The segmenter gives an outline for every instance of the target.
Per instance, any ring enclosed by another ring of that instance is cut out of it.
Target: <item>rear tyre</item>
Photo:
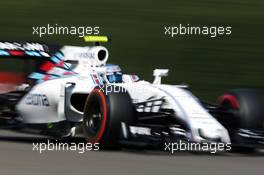
[[[89,95],[86,101],[83,118],[83,126],[85,137],[87,142],[92,143],[99,143],[101,148],[114,149],[119,147],[120,134],[121,126],[121,122],[130,123],[134,120],[135,114],[135,110],[130,98],[129,94],[125,91],[119,92],[111,92],[99,88],[95,88]],[[109,89],[109,85],[107,88]]]

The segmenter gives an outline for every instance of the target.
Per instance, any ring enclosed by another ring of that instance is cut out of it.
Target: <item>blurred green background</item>
[[[32,40],[50,43],[84,45],[82,39],[77,36],[62,35],[58,36],[45,36],[40,38],[36,35],[32,35],[32,27],[50,24],[64,26],[100,26],[100,35],[108,34],[112,39],[111,44],[107,44],[110,54],[109,62],[120,64],[124,72],[138,73],[143,79],[152,80],[152,69],[157,68],[170,68],[169,77],[165,78],[165,82],[175,84],[184,83],[189,84],[195,94],[208,100],[215,100],[217,96],[227,89],[238,87],[251,87],[259,89],[264,89],[263,79],[264,75],[264,51],[263,47],[264,35],[264,1],[256,0],[153,0],[93,0],[1,0],[0,5],[0,40]],[[172,38],[164,35],[164,26],[177,26],[180,24],[198,26],[232,26],[232,35],[213,38],[207,36],[179,36]]]

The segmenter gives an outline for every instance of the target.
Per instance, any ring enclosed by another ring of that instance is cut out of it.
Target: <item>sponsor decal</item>
[[[95,57],[95,53],[93,52],[82,52],[81,53],[77,53],[76,52],[75,57],[79,58],[90,59],[96,58]]]
[[[48,99],[46,95],[44,94],[28,94],[25,99],[25,103],[28,105],[41,106],[50,106],[49,100]]]
[[[150,128],[142,127],[138,127],[130,126],[129,129],[132,134],[137,135],[135,134],[142,135],[151,135],[151,129]]]

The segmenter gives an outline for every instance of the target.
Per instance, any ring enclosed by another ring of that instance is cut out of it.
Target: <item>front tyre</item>
[[[135,114],[135,110],[130,98],[129,94],[125,91],[119,92],[109,92],[105,93],[105,91],[96,87],[89,95],[86,101],[83,118],[83,126],[85,138],[87,142],[94,143],[99,143],[100,147],[107,148],[117,148],[119,145],[121,125],[121,122],[130,123],[133,121]]]
[[[264,108],[262,96],[258,92],[254,90],[248,89],[236,89],[228,92],[221,96],[219,99],[220,104],[219,105],[221,110],[225,111],[231,115],[226,116],[224,123],[230,132],[231,140],[233,145],[235,145],[231,147],[234,152],[238,152],[249,153],[255,151],[255,148],[250,146],[244,146],[244,140],[237,135],[237,130],[241,128],[248,130],[263,130],[264,124]]]
[[[219,98],[220,106],[220,108],[226,111],[231,111],[233,112],[233,116],[235,120],[235,124],[233,124],[233,127],[241,128],[256,129],[263,129],[264,125],[264,110],[263,99],[261,98],[261,94],[259,94],[256,90],[246,89],[236,89],[228,92]]]

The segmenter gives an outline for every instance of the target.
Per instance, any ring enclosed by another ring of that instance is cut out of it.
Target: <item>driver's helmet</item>
[[[105,65],[106,69],[106,77],[110,84],[111,83],[121,83],[123,82],[122,77],[122,73],[120,67],[117,65],[111,64],[107,64]]]

